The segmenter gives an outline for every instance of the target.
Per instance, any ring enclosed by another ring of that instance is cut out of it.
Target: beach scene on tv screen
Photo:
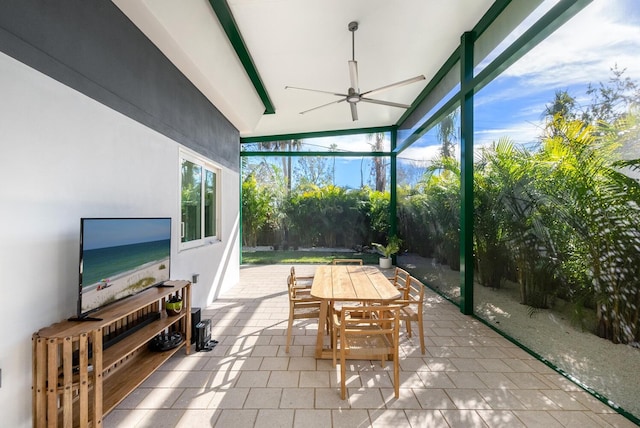
[[[87,219],[83,220],[82,288],[81,309],[83,313],[136,293],[144,289],[169,279],[171,221],[167,218],[159,219]]]

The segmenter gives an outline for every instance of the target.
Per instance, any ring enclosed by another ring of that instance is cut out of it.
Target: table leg
[[[322,299],[320,307],[320,311],[318,325],[318,332],[316,346],[316,353],[315,351],[316,358],[322,358],[324,341],[325,333],[326,335],[325,329],[327,317],[328,309],[328,300]]]

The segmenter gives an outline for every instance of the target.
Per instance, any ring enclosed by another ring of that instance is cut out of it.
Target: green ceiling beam
[[[240,140],[241,143],[250,143],[274,141],[279,141],[310,138],[315,138],[335,136],[361,134],[366,134],[384,132],[391,132],[396,127],[392,125],[392,126],[373,127],[367,128],[361,128],[341,130],[323,131],[301,133],[283,134],[266,136],[246,137],[242,137]]]
[[[472,32],[473,38],[475,40],[479,39],[480,37],[492,24],[502,13],[506,8],[513,0],[497,0],[483,16],[474,27],[471,32]]]
[[[275,114],[275,108],[261,79],[243,39],[230,9],[226,0],[209,0],[210,3],[217,17],[245,70],[260,98],[265,108],[264,114]]]

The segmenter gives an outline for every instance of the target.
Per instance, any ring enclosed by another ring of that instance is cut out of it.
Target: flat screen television
[[[160,285],[170,279],[171,249],[171,218],[82,218],[80,236],[79,281],[79,289],[77,307],[77,319],[87,319],[89,314],[107,305],[142,291],[150,287]]]

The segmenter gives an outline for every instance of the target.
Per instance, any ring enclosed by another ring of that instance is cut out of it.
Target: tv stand
[[[168,281],[168,287],[153,287],[115,303],[95,312],[96,319],[66,320],[42,329],[33,335],[33,427],[102,427],[102,419],[170,357],[184,347],[187,354],[191,352],[191,283],[187,281]],[[159,352],[149,350],[149,344],[159,333],[181,333],[184,339],[180,345],[172,349]],[[166,315],[165,303],[176,295],[184,301],[183,309],[177,316]]]
[[[76,321],[83,322],[96,321],[100,321],[104,320],[102,318],[90,317],[72,317],[67,320],[73,322]]]

